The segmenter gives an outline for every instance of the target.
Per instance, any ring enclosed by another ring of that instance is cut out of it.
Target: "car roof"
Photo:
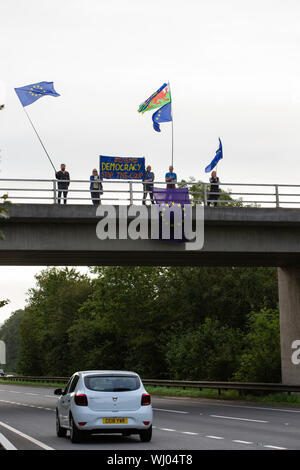
[[[105,375],[133,375],[138,376],[138,374],[132,371],[116,370],[91,370],[87,371],[78,371],[77,373],[81,375]]]

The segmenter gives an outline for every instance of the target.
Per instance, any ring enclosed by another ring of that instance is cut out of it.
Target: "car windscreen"
[[[100,375],[98,376],[86,376],[84,379],[85,386],[89,389],[94,391],[105,392],[115,392],[130,391],[137,390],[140,386],[140,379],[136,376],[120,376],[113,376],[109,375],[109,376]]]

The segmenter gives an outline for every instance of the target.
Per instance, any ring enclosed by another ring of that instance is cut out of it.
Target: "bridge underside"
[[[267,266],[293,266],[295,267],[300,266],[300,257],[298,253],[292,254],[280,253],[270,255],[258,253],[245,253],[241,252],[229,253],[209,252],[211,253],[193,254],[192,252],[179,254],[175,252],[161,253],[155,254],[141,251],[137,253],[119,252],[117,257],[115,251],[107,251],[103,252],[95,251],[70,251],[40,251],[36,250],[28,251],[6,251],[0,254],[0,265],[47,266],[158,266]]]

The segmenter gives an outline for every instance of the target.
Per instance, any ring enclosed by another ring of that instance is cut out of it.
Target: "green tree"
[[[255,382],[272,382],[277,383],[281,382],[281,367],[280,344],[280,330],[279,313],[278,308],[272,309],[263,308],[258,312],[253,312],[249,315],[248,324],[249,330],[244,340],[244,350],[241,356],[239,366],[233,377],[237,380]]]
[[[48,268],[36,276],[37,286],[29,291],[28,303],[24,320],[21,325],[20,334],[21,338],[20,349],[20,360],[19,365],[23,373],[42,375],[67,375],[71,372],[69,362],[68,336],[67,331],[76,319],[78,315],[78,310],[91,292],[91,282],[88,276],[80,274],[73,269],[66,268],[62,269]]]
[[[9,318],[1,325],[0,330],[0,339],[4,341],[6,345],[6,358],[7,360],[6,369],[10,371],[18,372],[17,364],[18,360],[19,352],[19,335],[20,325],[23,319],[25,314],[24,310],[17,310],[11,314]]]
[[[79,363],[89,368],[123,368],[136,370],[144,376],[154,375],[159,376],[165,368],[164,363],[163,345],[161,339],[171,320],[171,316],[167,305],[162,306],[159,296],[159,292],[163,289],[164,279],[162,268],[146,267],[102,267],[93,269],[93,273],[98,276],[93,282],[93,291],[80,310],[80,316],[68,331],[69,337],[69,345],[72,352],[72,364]],[[78,351],[82,352],[78,358]]]
[[[178,187],[188,187],[190,196],[191,204],[195,205],[204,203],[204,197],[206,196],[207,201],[209,196],[210,187],[209,183],[202,182],[196,181],[195,177],[189,177],[188,181],[182,180],[178,185]],[[218,207],[228,206],[226,207],[259,207],[259,204],[244,204],[242,197],[234,198],[232,194],[232,190],[229,188],[226,190],[220,187],[220,191],[219,200]]]
[[[168,307],[171,313],[172,323],[176,323],[177,320],[181,321],[187,329],[196,327],[204,321],[206,317],[217,319],[221,324],[243,329],[245,328],[248,314],[252,310],[258,310],[264,306],[275,308],[278,301],[277,270],[273,268],[209,267],[172,267],[164,270],[164,287],[160,292],[160,302]]]
[[[175,331],[169,343],[166,356],[169,367],[169,372],[172,377],[179,380],[228,380],[233,374],[237,366],[242,346],[242,332],[227,326],[223,326],[216,320],[207,317],[204,322],[195,329],[186,332],[182,335],[178,335]]]

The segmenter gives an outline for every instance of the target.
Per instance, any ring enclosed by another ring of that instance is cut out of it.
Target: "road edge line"
[[[28,440],[45,450],[55,450],[49,446],[48,446],[40,441],[39,441],[32,437],[8,425],[7,424],[0,421],[0,426],[2,426],[10,431],[11,431]]]
[[[6,450],[18,450],[1,432],[0,435],[0,445]]]

